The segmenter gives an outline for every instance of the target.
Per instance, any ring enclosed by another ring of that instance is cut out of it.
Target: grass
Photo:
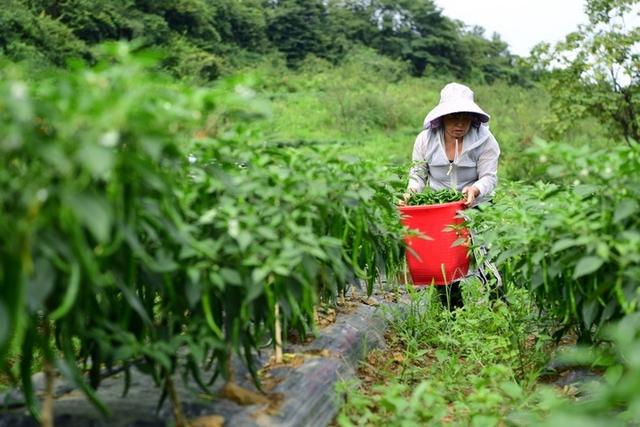
[[[297,71],[287,70],[270,63],[252,70],[256,77],[256,92],[270,101],[272,113],[270,118],[254,123],[271,140],[305,140],[323,142],[341,142],[345,151],[369,159],[377,159],[388,164],[409,167],[415,137],[422,130],[424,115],[438,103],[440,90],[450,79],[443,76],[414,78],[402,73],[400,64],[383,59],[360,55],[338,67],[314,63]],[[478,104],[491,115],[490,127],[500,145],[502,152],[499,174],[501,179],[527,180],[531,161],[522,153],[536,137],[554,141],[554,129],[549,113],[549,94],[539,87],[524,88],[497,82],[490,85],[462,81],[474,90]],[[578,145],[611,144],[605,128],[594,120],[575,120],[569,133],[561,138],[568,143]]]
[[[417,292],[410,289],[407,304],[388,311],[391,326],[387,339],[389,348],[371,352],[360,368],[357,381],[339,384],[338,391],[343,395],[345,403],[335,422],[341,426],[410,426],[429,425],[492,426],[518,424],[519,413],[544,415],[561,394],[553,388],[537,384],[538,375],[549,359],[553,350],[550,338],[539,325],[539,320],[525,291],[513,288],[508,289],[507,302],[490,299],[486,290],[473,280],[462,289],[466,307],[451,312],[442,308],[435,288]]]

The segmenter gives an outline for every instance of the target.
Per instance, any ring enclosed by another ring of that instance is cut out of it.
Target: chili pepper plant
[[[306,334],[313,330],[313,311],[321,299],[330,302],[350,284],[365,284],[369,293],[379,276],[400,264],[402,235],[392,187],[384,177],[389,173],[373,164],[342,156],[339,151],[303,144],[293,147],[273,146],[245,124],[268,114],[268,107],[249,89],[251,81],[230,77],[214,87],[192,87],[154,72],[154,61],[145,55],[131,55],[125,43],[104,47],[108,60],[92,68],[76,62],[70,69],[41,76],[29,75],[18,66],[4,68],[0,84],[0,127],[4,136],[0,141],[0,234],[0,366],[23,390],[31,413],[47,424],[51,418],[51,391],[56,371],[81,390],[105,415],[109,410],[95,395],[104,368],[123,367],[126,389],[133,367],[153,377],[164,396],[170,396],[178,425],[186,425],[172,379],[179,371],[206,389],[221,374],[228,383],[234,380],[228,359],[239,354],[255,375],[253,358],[259,340],[291,326]],[[45,370],[48,392],[41,410],[30,376],[39,366]],[[8,354],[17,355],[18,365],[9,362]]]

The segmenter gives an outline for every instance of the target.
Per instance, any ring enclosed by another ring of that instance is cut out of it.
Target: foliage
[[[452,189],[442,189],[440,190],[429,190],[419,193],[413,193],[407,201],[407,205],[413,206],[416,205],[427,205],[445,203],[459,201],[464,199],[464,195],[459,191]]]
[[[115,40],[134,41],[144,47],[166,51],[170,55],[164,66],[175,75],[197,81],[210,81],[230,72],[232,67],[258,62],[263,55],[281,53],[290,67],[297,67],[309,56],[316,56],[337,65],[353,49],[369,48],[390,59],[399,60],[408,64],[413,75],[446,75],[483,82],[491,82],[501,79],[524,85],[527,79],[514,74],[517,58],[508,52],[506,44],[496,36],[486,39],[481,28],[468,33],[461,23],[444,16],[432,0],[424,0],[419,2],[379,0],[365,2],[361,0],[278,0],[216,0],[151,1],[147,0],[110,0],[98,2],[87,0],[8,0],[11,4],[1,13],[0,47],[5,55],[14,60],[30,60],[59,66],[74,57],[96,60],[90,48],[104,41]]]
[[[325,3],[319,0],[282,0],[271,3],[272,10],[268,18],[267,34],[270,40],[279,51],[283,52],[289,64],[297,65],[306,55],[311,54],[320,57],[330,57],[333,50],[340,47],[334,46],[331,33],[325,31],[328,25],[329,15]]]
[[[223,59],[214,54],[201,49],[196,46],[185,37],[181,35],[173,34],[166,39],[166,51],[163,56],[164,58],[162,62],[163,67],[175,76],[181,76],[184,80],[196,83],[214,80],[221,75],[224,65]]]
[[[508,53],[506,44],[496,36],[490,40],[484,38],[483,31],[479,28],[473,33],[467,33],[462,24],[443,15],[433,1],[400,1],[379,0],[368,3],[368,8],[356,9],[360,15],[368,9],[368,22],[375,24],[374,31],[369,26],[370,36],[360,38],[371,42],[364,44],[373,48],[385,56],[406,61],[411,64],[413,76],[429,76],[445,73],[460,79],[474,78],[483,82],[491,82],[498,78],[505,78],[513,66],[513,57]]]
[[[567,35],[566,40],[553,47],[543,44],[536,48],[533,55],[536,66],[549,71],[545,79],[548,90],[553,96],[551,105],[553,115],[547,125],[555,137],[573,131],[575,120],[584,117],[592,117],[606,124],[615,138],[625,138],[627,142],[640,140],[640,74],[638,70],[638,48],[640,44],[640,29],[632,15],[637,15],[640,5],[637,0],[588,0],[585,7],[590,22],[579,27],[578,31]]]
[[[461,55],[465,60],[469,68],[465,73],[465,78],[472,81],[483,82],[490,84],[497,81],[503,81],[518,85],[527,86],[534,80],[530,72],[530,68],[519,58],[509,52],[507,43],[502,40],[498,34],[494,33],[490,39],[485,38],[483,28],[476,26],[463,32],[461,40],[463,51]]]
[[[81,388],[102,410],[107,411],[94,395],[103,366],[137,367],[150,375],[170,395],[171,375],[180,370],[206,387],[203,369],[205,362],[213,369],[211,376],[234,380],[228,361],[233,353],[242,356],[251,370],[257,339],[275,333],[275,304],[279,305],[282,323],[306,333],[312,332],[313,307],[321,297],[330,300],[352,282],[366,281],[368,292],[379,275],[394,269],[400,258],[402,231],[389,182],[384,169],[342,155],[334,149],[323,149],[306,144],[295,146],[269,143],[245,124],[270,112],[242,78],[227,79],[211,89],[189,86],[150,71],[155,61],[147,56],[131,57],[127,44],[104,47],[108,62],[89,69],[78,63],[69,71],[30,79],[17,67],[6,68],[0,85],[3,134],[0,209],[0,260],[0,364],[7,375],[20,377],[32,414],[38,411],[31,383],[32,355],[41,351],[45,365],[54,365],[67,380]],[[6,361],[10,349],[21,348],[19,374]],[[187,349],[180,361],[178,349]]]
[[[73,34],[71,29],[54,18],[45,14],[35,14],[25,6],[24,2],[20,0],[9,0],[0,12],[0,52],[12,59],[18,61],[26,61],[39,66],[64,65],[67,58],[78,57],[87,57],[89,53],[88,44]]]
[[[367,384],[345,384],[343,390],[346,402],[337,419],[340,426],[373,425],[496,425],[511,424],[513,416],[518,410],[528,410],[535,414],[546,413],[552,402],[558,400],[559,394],[547,388],[536,388],[534,381],[549,356],[549,338],[535,325],[538,321],[532,313],[532,306],[525,293],[512,287],[507,293],[510,304],[500,301],[490,302],[487,290],[475,281],[470,281],[462,288],[466,306],[453,312],[442,308],[437,290],[432,287],[421,291],[408,290],[407,300],[387,313],[392,326],[387,349],[377,357],[369,357],[375,364],[362,363],[361,371]],[[353,385],[361,386],[354,392]]]
[[[0,301],[8,318],[6,334],[1,338],[0,357],[3,363],[8,347],[20,347],[22,356],[20,369],[24,390],[32,411],[37,412],[30,383],[31,356],[37,349],[69,379],[95,400],[78,367],[91,359],[90,380],[93,387],[98,386],[100,367],[143,356],[153,375],[164,376],[172,369],[172,362],[180,338],[162,343],[163,337],[175,328],[179,316],[169,317],[166,304],[158,303],[156,297],[170,295],[176,279],[177,240],[184,239],[174,191],[180,176],[168,172],[179,169],[184,160],[179,145],[185,136],[183,129],[195,126],[194,118],[187,106],[195,100],[191,91],[183,93],[163,80],[138,78],[139,64],[131,63],[110,69],[86,70],[79,68],[72,72],[30,82],[16,69],[9,70],[2,87],[3,128],[10,137],[3,140],[2,209],[2,286]],[[170,125],[179,120],[183,125]]]
[[[528,157],[523,155],[524,151],[528,148],[536,137],[545,137],[547,134],[540,124],[548,115],[548,108],[550,95],[539,87],[524,88],[510,85],[500,81],[490,85],[473,86],[477,101],[491,116],[489,125],[499,144],[501,149],[500,163],[498,171],[500,178],[528,181],[534,179],[529,172],[535,165]],[[589,131],[599,137],[600,126],[593,123],[576,123],[576,131],[572,136],[576,141],[592,143],[585,135]]]
[[[640,194],[640,154],[635,147],[620,147],[606,151],[591,151],[576,149],[560,144],[551,145],[539,140],[536,147],[531,149],[532,156],[543,161],[551,157],[551,152],[561,156],[559,164],[547,164],[546,173],[557,182],[552,184],[538,183],[533,185],[515,184],[502,190],[496,199],[496,206],[483,212],[472,212],[476,219],[474,223],[484,234],[483,240],[491,249],[492,257],[510,280],[527,286],[535,296],[540,308],[560,320],[564,325],[578,327],[582,339],[588,340],[608,321],[637,310],[640,284],[640,224],[638,215]]]
[[[258,90],[272,100],[274,112],[268,119],[268,125],[261,126],[273,139],[291,140],[306,139],[324,143],[338,141],[343,144],[343,149],[361,156],[396,166],[401,165],[408,170],[413,143],[422,126],[425,115],[439,101],[439,91],[448,82],[443,75],[437,78],[415,78],[407,76],[405,63],[391,60],[370,49],[351,50],[338,67],[325,61],[306,59],[298,70],[288,70],[280,58],[267,56],[261,65],[250,70],[258,80]],[[522,153],[536,135],[544,135],[539,123],[545,116],[549,96],[539,88],[525,88],[496,82],[491,85],[472,85],[478,102],[492,116],[490,126],[502,149],[500,176],[507,178],[526,178],[533,165]],[[581,123],[574,139],[581,142],[601,136],[601,127],[595,122]]]
[[[634,313],[604,328],[601,338],[607,341],[607,345],[595,347],[579,347],[563,353],[560,360],[567,364],[598,368],[604,370],[601,379],[589,381],[581,386],[581,398],[577,401],[564,401],[552,407],[550,411],[542,416],[525,411],[519,415],[519,425],[543,424],[553,427],[560,427],[569,425],[600,426],[627,426],[636,424],[640,416],[640,357],[640,313]]]

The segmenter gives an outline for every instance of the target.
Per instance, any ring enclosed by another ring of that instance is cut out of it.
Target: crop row
[[[556,318],[567,328],[576,326],[581,340],[590,341],[606,323],[638,310],[640,281],[640,151],[637,145],[625,145],[605,151],[594,151],[562,144],[551,144],[540,140],[528,151],[533,161],[537,161],[542,180],[533,185],[518,183],[503,187],[493,209],[482,212],[472,212],[477,229],[483,231],[483,239],[490,248],[491,257],[501,268],[506,277],[514,283],[526,285],[536,298],[538,305],[543,312]]]
[[[379,276],[399,265],[402,233],[395,208],[394,175],[367,162],[343,156],[335,149],[301,145],[289,147],[271,145],[246,125],[269,112],[240,78],[231,78],[212,88],[193,88],[154,73],[149,58],[131,57],[124,45],[114,45],[109,53],[111,64],[88,68],[77,64],[69,71],[29,77],[18,67],[4,69],[0,85],[0,187],[0,365],[16,382],[20,381],[33,415],[40,413],[31,382],[31,372],[41,363],[49,375],[54,368],[79,387],[104,413],[109,411],[95,396],[103,367],[138,368],[151,376],[172,397],[172,375],[180,370],[205,387],[218,376],[234,381],[229,359],[235,354],[243,358],[255,377],[254,357],[259,340],[277,335],[278,328],[295,328],[305,335],[312,331],[314,307],[323,299],[330,301],[350,284],[366,283],[369,291]]]

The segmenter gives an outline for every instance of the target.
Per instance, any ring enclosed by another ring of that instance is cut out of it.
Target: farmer
[[[401,204],[406,203],[412,192],[422,192],[427,185],[432,189],[437,190],[446,188],[460,190],[465,196],[465,205],[476,206],[480,203],[489,200],[497,182],[497,170],[500,153],[499,145],[487,125],[490,118],[474,101],[474,92],[468,87],[458,83],[449,83],[442,89],[439,104],[428,113],[424,121],[423,129],[416,138],[412,154],[413,166],[410,170],[408,187]],[[454,281],[450,286],[438,286],[442,303],[450,308],[463,306],[463,302],[458,281]]]
[[[407,192],[403,195],[405,203],[413,192],[422,192],[426,185],[435,190],[446,188],[456,189],[465,194],[467,206],[474,206],[489,199],[497,183],[497,171],[500,149],[496,140],[487,125],[490,118],[474,101],[474,92],[468,87],[458,83],[449,83],[442,89],[439,104],[428,113],[424,121],[423,129],[416,138],[412,154],[413,166],[410,171]]]

